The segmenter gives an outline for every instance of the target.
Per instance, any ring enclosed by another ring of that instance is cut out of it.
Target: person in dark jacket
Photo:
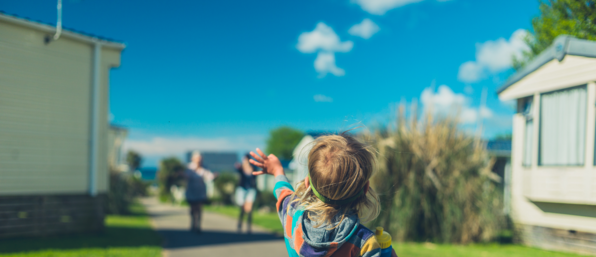
[[[252,165],[249,161],[251,156],[247,153],[243,158],[241,163],[235,165],[240,176],[240,178],[235,194],[235,201],[240,208],[240,214],[238,220],[238,230],[239,234],[242,230],[243,217],[246,212],[247,216],[247,232],[251,233],[252,214],[252,210],[253,204],[256,199],[257,193],[256,176],[252,174],[256,170],[256,166]]]
[[[203,203],[207,201],[207,188],[205,184],[215,179],[216,175],[203,167],[201,153],[195,150],[192,154],[191,161],[183,174],[187,181],[185,196],[186,200],[190,207],[191,225],[191,231],[201,233],[201,225],[202,207]]]

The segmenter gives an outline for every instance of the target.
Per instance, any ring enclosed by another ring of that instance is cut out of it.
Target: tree
[[[296,129],[287,126],[283,126],[278,128],[271,131],[269,139],[267,141],[267,147],[266,152],[274,154],[281,159],[285,159],[287,160],[292,158],[293,151],[302,138],[304,134],[300,131]]]
[[[138,153],[132,150],[129,150],[127,154],[127,159],[126,157],[127,164],[128,164],[131,171],[136,171],[141,165],[142,160],[142,156]]]
[[[172,196],[170,190],[173,185],[181,185],[182,179],[180,172],[184,171],[184,165],[178,158],[174,157],[169,157],[171,158],[166,158],[161,161],[158,173],[158,177],[160,193],[160,198],[171,200]]]
[[[560,35],[570,35],[581,39],[596,40],[596,0],[540,0],[540,15],[532,20],[533,33],[526,36],[525,40],[530,49],[524,52],[520,59],[513,57],[513,65],[516,70],[520,69],[549,46],[550,46],[556,37]]]

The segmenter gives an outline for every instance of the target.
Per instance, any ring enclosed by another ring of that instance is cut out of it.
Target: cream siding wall
[[[0,194],[5,195],[51,193],[87,193],[89,185],[89,145],[91,101],[92,44],[63,36],[57,41],[44,45],[44,37],[48,34],[37,30],[0,20]],[[105,192],[108,186],[107,171],[108,87],[109,68],[119,65],[119,50],[106,49],[102,54],[100,107],[100,153],[98,167],[98,192]]]
[[[97,186],[98,192],[106,192],[109,187],[108,179],[109,165],[108,145],[109,115],[109,76],[111,67],[118,67],[120,64],[120,50],[116,50],[103,47],[101,57],[101,72],[102,74],[100,78],[100,96],[99,101],[100,101],[99,124],[100,128],[99,132],[100,136],[99,141],[98,171]]]
[[[522,224],[596,233],[596,169],[594,165],[594,138],[596,123],[596,83],[596,59],[574,56],[566,56],[564,60],[560,63],[556,60],[546,64],[536,71],[504,91],[498,96],[503,100],[514,99],[529,96],[534,96],[534,134],[531,167],[522,167],[522,160],[524,145],[525,118],[519,113],[513,116],[512,175],[512,214],[515,221]],[[587,118],[585,161],[585,165],[573,167],[562,166],[558,167],[538,166],[538,149],[541,93],[586,84],[588,85]]]
[[[596,206],[588,204],[575,204],[571,205],[564,200],[548,200],[532,199],[531,192],[542,185],[538,183],[531,183],[535,179],[541,180],[535,176],[552,176],[551,171],[547,171],[535,173],[535,169],[522,167],[522,156],[524,141],[523,137],[524,133],[525,119],[522,115],[516,114],[513,119],[512,176],[511,194],[512,196],[512,218],[517,223],[528,225],[549,227],[567,230],[574,230],[588,232],[596,232]],[[559,170],[559,175],[567,171],[565,170]],[[561,184],[567,184],[564,181],[560,181]]]

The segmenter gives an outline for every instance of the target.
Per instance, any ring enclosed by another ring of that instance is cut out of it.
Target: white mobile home
[[[513,117],[512,168],[511,193],[512,217],[520,232],[522,240],[527,244],[547,249],[572,251],[596,255],[596,160],[595,156],[596,92],[596,42],[578,39],[567,36],[559,36],[554,43],[510,79],[498,92],[500,100],[515,100],[517,104],[517,112]]]
[[[125,45],[121,43],[70,30],[63,30],[58,39],[54,39],[57,29],[53,26],[6,14],[0,13],[0,237],[40,235],[102,230],[104,217],[103,204],[108,187],[108,95],[110,69],[120,65],[120,55]]]
[[[110,169],[115,171],[126,172],[132,172],[128,166],[125,159],[123,158],[124,154],[122,151],[124,142],[128,134],[128,130],[126,128],[113,125],[110,125],[108,131],[107,135],[108,141],[108,164]]]

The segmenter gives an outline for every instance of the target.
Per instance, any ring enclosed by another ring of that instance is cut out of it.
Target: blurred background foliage
[[[378,151],[378,171],[371,180],[372,185],[380,195],[382,207],[381,215],[369,225],[384,227],[398,241],[427,241],[443,243],[462,243],[483,242],[495,239],[505,223],[503,212],[502,195],[498,188],[499,177],[491,173],[492,161],[489,157],[479,138],[461,128],[457,118],[444,117],[435,119],[429,112],[418,118],[415,105],[407,118],[404,105],[399,110],[396,126],[373,130],[365,135],[365,139],[371,142]]]
[[[184,178],[181,173],[185,170],[185,165],[177,157],[173,157],[163,159],[160,163],[159,168],[157,175],[158,183],[159,187],[158,192],[160,201],[164,201],[175,202],[171,191],[172,186],[183,186]]]
[[[236,173],[228,172],[223,173],[219,173],[221,174],[213,181],[215,189],[217,190],[217,196],[210,200],[214,203],[226,205],[232,205],[234,200],[233,198],[235,190],[237,184],[239,179]]]
[[[513,56],[513,67],[518,70],[523,67],[549,46],[551,45],[556,37],[560,35],[570,35],[581,39],[596,40],[596,1],[592,0],[540,0],[540,15],[532,19],[532,24],[533,32],[525,37],[525,41],[529,47],[529,50],[524,52],[522,57],[518,59]]]
[[[222,173],[213,181],[216,192],[214,197],[210,199],[209,203],[215,205],[235,205],[234,198],[235,191],[238,184],[239,178],[237,173],[231,173],[226,172]],[[259,209],[267,211],[275,210],[276,199],[272,192],[268,190],[261,190],[257,192],[257,197],[254,203],[253,207],[255,210]]]
[[[129,152],[128,150],[126,157],[126,161],[129,167],[129,170],[133,172],[139,169],[140,166],[141,168],[142,160],[142,156],[137,152],[130,150]]]
[[[133,175],[129,172],[110,171],[109,179],[110,185],[109,191],[107,195],[106,206],[105,206],[107,214],[114,214],[121,215],[130,213],[130,206],[133,204],[136,197],[148,196],[148,191],[149,183],[144,181],[140,178]]]
[[[262,210],[266,212],[275,212],[276,208],[276,204],[277,200],[274,195],[272,191],[265,190],[263,191],[259,191],[258,195],[257,193],[257,198],[254,204],[254,208],[260,210]]]
[[[291,160],[294,149],[303,137],[304,133],[299,130],[287,126],[283,126],[270,131],[270,136],[266,142],[267,146],[266,151],[267,154],[275,154],[278,158],[286,160]]]

